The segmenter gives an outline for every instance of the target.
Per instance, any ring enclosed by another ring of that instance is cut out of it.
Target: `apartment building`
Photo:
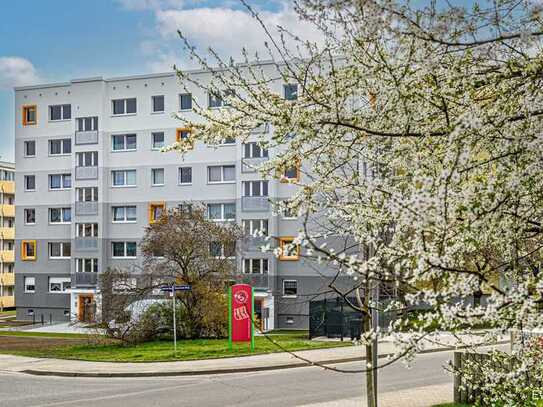
[[[221,97],[208,94],[191,83],[181,85],[173,73],[105,79],[101,77],[37,86],[15,88],[16,135],[16,283],[17,319],[87,320],[94,304],[99,303],[98,275],[110,267],[127,267],[140,260],[139,242],[147,225],[155,220],[165,208],[174,208],[185,202],[199,202],[207,205],[209,217],[215,221],[237,221],[249,232],[263,228],[280,246],[289,243],[300,227],[298,218],[273,215],[271,201],[286,199],[293,194],[295,185],[261,178],[255,167],[270,157],[274,152],[261,149],[256,143],[233,141],[215,147],[198,142],[184,158],[175,152],[163,153],[159,149],[186,135],[188,131],[171,113],[182,111],[185,116],[198,120],[191,108],[195,102],[213,109],[224,108]],[[236,258],[237,280],[251,283],[256,291],[256,308],[264,329],[281,328],[308,328],[308,304],[303,300],[305,293],[313,293],[323,285],[321,277],[297,252],[277,258],[261,250],[261,238],[251,238],[239,243]],[[275,81],[271,86],[286,98],[296,98],[296,86]],[[193,79],[202,83],[210,80],[209,71],[192,71]],[[271,134],[273,130],[267,125],[254,131]],[[287,176],[298,177],[300,171],[289,169]],[[275,65],[264,65],[263,69],[272,71]]]
[[[0,161],[0,311],[15,307],[14,278],[14,259],[15,219],[15,167],[13,163],[4,162]]]

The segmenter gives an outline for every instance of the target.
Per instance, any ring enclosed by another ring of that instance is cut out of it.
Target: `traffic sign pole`
[[[175,286],[172,286],[172,297],[173,317],[173,325],[174,345],[174,358],[176,355],[177,350],[176,325],[176,295]]]

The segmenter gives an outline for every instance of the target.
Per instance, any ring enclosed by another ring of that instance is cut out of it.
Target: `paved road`
[[[40,377],[14,373],[0,373],[0,407],[74,406],[107,407],[192,406],[213,407],[234,406],[238,407],[255,406],[285,407],[315,404],[319,406],[330,404],[343,406],[364,394],[364,376],[360,374],[345,374],[330,372],[314,367],[308,367],[266,372],[192,377],[141,378],[133,379]],[[424,386],[452,384],[451,377],[441,368],[452,356],[451,351],[420,355],[410,370],[399,364],[391,365],[380,372],[380,392],[388,394],[404,394],[407,389],[412,390]],[[355,369],[360,367],[360,362],[337,365],[344,369]]]

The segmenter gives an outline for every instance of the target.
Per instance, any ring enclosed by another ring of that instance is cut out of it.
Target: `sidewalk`
[[[176,376],[202,375],[261,371],[309,366],[315,363],[324,364],[340,363],[364,360],[365,356],[364,346],[347,347],[301,351],[294,353],[310,362],[301,360],[288,353],[277,353],[229,358],[188,361],[135,363],[102,362],[56,359],[45,359],[25,357],[10,355],[0,355],[0,371],[11,372],[19,372],[38,375],[44,375],[78,377],[131,377]],[[379,344],[379,356],[384,357],[393,352],[393,344],[386,342]],[[423,353],[447,350],[453,350],[449,346],[427,346]]]

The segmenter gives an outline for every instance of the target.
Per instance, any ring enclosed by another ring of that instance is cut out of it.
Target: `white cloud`
[[[130,10],[146,10],[144,9],[158,10],[168,8],[178,8],[183,6],[185,0],[117,0],[120,5],[124,8]]]
[[[39,82],[39,77],[33,64],[28,60],[24,58],[12,56],[7,57],[0,57],[0,89],[9,89],[15,86],[31,85]]]

